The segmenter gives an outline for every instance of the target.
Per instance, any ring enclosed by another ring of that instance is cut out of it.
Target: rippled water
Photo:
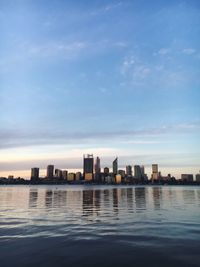
[[[48,186],[0,186],[0,266],[75,266],[173,266],[200,266],[200,187],[178,186],[166,186],[162,187],[156,186],[137,187],[127,186],[65,186]]]

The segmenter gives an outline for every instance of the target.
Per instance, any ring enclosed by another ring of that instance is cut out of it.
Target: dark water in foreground
[[[35,266],[121,266],[188,266],[200,266],[200,187],[181,186],[151,187],[96,186],[62,186],[0,186],[0,267],[11,266]]]

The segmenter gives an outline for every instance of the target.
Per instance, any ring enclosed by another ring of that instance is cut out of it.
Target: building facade
[[[117,156],[113,162],[113,173],[114,177],[117,175],[118,171],[118,159]]]
[[[131,165],[127,165],[126,168],[126,175],[128,176],[132,176],[132,166]]]
[[[48,165],[47,168],[47,173],[46,177],[49,179],[52,179],[54,176],[54,165]]]
[[[35,168],[31,168],[31,181],[37,181],[39,178],[39,168],[37,167],[33,167]]]
[[[94,163],[94,159],[92,154],[87,154],[89,155],[84,155],[83,160],[83,172],[84,180],[90,181],[93,180],[93,175]]]
[[[152,164],[152,180],[158,180],[159,178],[158,164]]]
[[[193,174],[181,174],[181,180],[187,182],[193,182]]]

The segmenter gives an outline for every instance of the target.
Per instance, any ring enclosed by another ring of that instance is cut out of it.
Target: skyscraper
[[[101,175],[100,159],[99,157],[98,157],[96,157],[94,168],[95,170],[95,179],[96,181],[100,181]]]
[[[128,176],[132,176],[132,166],[128,165],[126,167],[126,175]]]
[[[31,181],[37,181],[39,178],[39,168],[35,167],[33,168],[31,168]]]
[[[113,175],[116,176],[118,172],[118,159],[117,156],[113,162]]]
[[[98,157],[96,157],[94,168],[95,168],[95,173],[100,173],[101,170],[100,165],[100,158]]]
[[[152,180],[158,180],[159,176],[158,168],[158,164],[152,164]]]
[[[142,178],[142,174],[141,167],[139,165],[135,165],[134,168],[134,177],[139,180],[143,179]]]
[[[54,165],[48,165],[47,168],[47,177],[48,179],[52,179],[54,176]]]
[[[90,181],[93,179],[93,173],[94,159],[92,154],[87,154],[89,155],[84,155],[83,160],[83,171],[84,179]]]
[[[140,166],[141,172],[143,179],[145,176],[145,168],[143,164],[142,166]]]

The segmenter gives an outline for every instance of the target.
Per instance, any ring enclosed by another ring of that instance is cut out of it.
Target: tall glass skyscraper
[[[90,180],[94,179],[93,178],[93,173],[94,163],[94,159],[92,154],[87,154],[89,155],[84,155],[83,160],[83,171],[84,179],[89,181]]]
[[[113,174],[114,176],[117,175],[118,171],[118,159],[117,156],[113,162]]]

